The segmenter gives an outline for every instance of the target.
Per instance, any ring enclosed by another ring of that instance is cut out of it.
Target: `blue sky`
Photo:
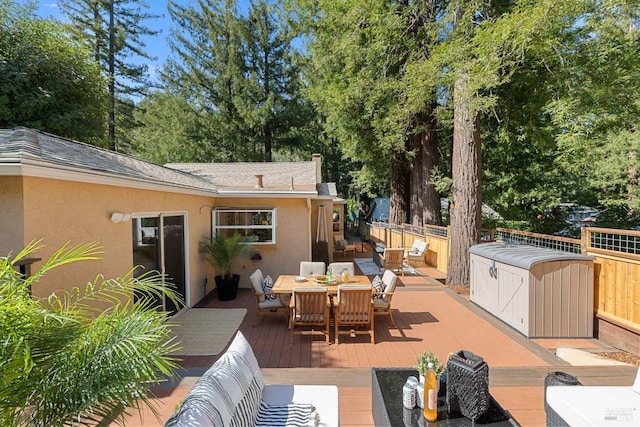
[[[149,68],[149,74],[153,81],[157,78],[157,71],[161,68],[169,53],[169,50],[166,39],[169,34],[171,23],[166,7],[168,0],[146,0],[149,7],[148,11],[152,14],[162,16],[154,20],[149,20],[145,23],[150,29],[157,30],[161,30],[159,34],[153,37],[147,37],[143,39],[150,56],[158,58],[154,61],[146,61]],[[64,17],[57,2],[53,0],[41,0],[37,2],[38,7],[37,14],[43,17],[52,17],[57,19],[64,20]],[[178,3],[188,3],[190,0],[179,0]],[[27,0],[23,0],[18,3],[27,3]]]

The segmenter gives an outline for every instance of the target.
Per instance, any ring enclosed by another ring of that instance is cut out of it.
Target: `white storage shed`
[[[531,246],[496,242],[475,245],[470,248],[470,300],[528,337],[593,337],[594,289],[594,274],[593,257]]]

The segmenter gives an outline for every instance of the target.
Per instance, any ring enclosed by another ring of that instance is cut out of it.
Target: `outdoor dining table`
[[[316,283],[315,276],[283,275],[279,275],[271,291],[274,294],[291,294],[294,288],[301,287],[307,287],[320,286],[327,287],[329,296],[333,296],[337,295],[337,289],[339,284],[358,285],[372,285],[368,277],[363,275],[350,275],[348,282],[344,283],[337,281],[331,284],[321,283]],[[301,277],[305,277],[305,281],[296,281],[296,279]]]

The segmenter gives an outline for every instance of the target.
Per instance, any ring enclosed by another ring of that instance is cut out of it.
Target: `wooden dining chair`
[[[290,344],[293,345],[294,335],[324,335],[327,343],[329,343],[329,335],[330,301],[328,295],[328,289],[325,287],[301,288],[294,288],[290,305],[290,327],[291,337]]]
[[[383,253],[383,257],[384,261],[382,266],[384,270],[399,271],[404,277],[404,255],[405,251],[404,248],[386,248]]]
[[[339,285],[334,303],[335,342],[339,344],[339,335],[366,334],[370,335],[372,343],[375,343],[374,322],[372,294],[372,287],[369,285]],[[340,330],[344,327],[348,327],[348,330]]]

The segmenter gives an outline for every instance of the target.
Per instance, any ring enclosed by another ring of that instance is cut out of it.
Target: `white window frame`
[[[268,241],[250,241],[244,242],[245,244],[256,245],[276,245],[277,214],[277,208],[248,208],[244,207],[240,208],[232,207],[221,207],[212,209],[212,226],[213,238],[220,230],[237,230],[241,232],[244,230],[271,230],[272,239]],[[254,214],[267,213],[271,215],[271,224],[245,224],[219,225],[218,216],[221,214],[229,214],[227,213],[250,214]]]

